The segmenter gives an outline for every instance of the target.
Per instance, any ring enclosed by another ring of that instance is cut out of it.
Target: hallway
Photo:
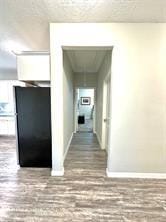
[[[96,179],[99,177],[105,177],[106,171],[106,162],[107,164],[106,156],[106,152],[103,150],[101,150],[96,136],[95,134],[87,132],[75,133],[72,141],[66,158],[64,168],[65,166],[65,175],[67,176],[71,174],[75,175],[86,176],[90,176],[93,174],[93,176],[97,178]]]

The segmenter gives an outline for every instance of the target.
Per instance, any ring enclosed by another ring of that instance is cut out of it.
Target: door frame
[[[86,45],[84,41],[84,39],[82,43],[78,44],[73,44],[75,45],[69,43],[65,44],[65,42],[56,44],[56,39],[52,38],[51,37],[50,46],[50,63],[51,85],[51,114],[52,132],[54,132],[52,135],[52,168],[51,175],[54,176],[63,176],[64,174],[64,168],[63,145],[63,127],[64,129],[63,122],[64,124],[63,111],[64,107],[63,100],[63,50],[85,50],[89,49],[96,50],[103,50],[103,49],[112,51],[114,47],[113,45],[98,44]],[[94,133],[96,133],[95,128],[96,130],[96,117],[94,119],[95,125],[94,129]],[[95,106],[96,104],[96,96],[95,98]],[[96,95],[96,88],[95,90],[95,97]],[[96,106],[95,108],[95,113],[96,111]],[[58,106],[55,104],[59,104]],[[74,120],[75,122],[75,118],[74,116]],[[75,114],[74,110],[73,111]],[[58,116],[59,118],[56,117]],[[96,112],[95,115],[96,116]]]
[[[95,128],[96,130],[96,87],[75,87],[74,90],[74,133],[77,133],[78,127],[77,111],[77,96],[78,92],[76,92],[80,89],[93,89],[94,91],[94,108],[93,123],[93,127],[92,132],[94,133],[96,132]]]

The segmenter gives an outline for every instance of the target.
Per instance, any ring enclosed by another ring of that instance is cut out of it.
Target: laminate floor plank
[[[63,222],[67,222],[71,221],[76,222],[92,221],[97,222],[103,222],[107,221],[116,222],[166,222],[166,180],[144,179],[127,179],[107,178],[105,173],[107,158],[105,151],[100,149],[96,136],[92,133],[83,132],[75,134],[73,139],[64,164],[66,174],[62,177],[50,177],[51,170],[47,168],[19,168],[16,163],[16,154],[15,139],[11,137],[0,137],[0,222]]]

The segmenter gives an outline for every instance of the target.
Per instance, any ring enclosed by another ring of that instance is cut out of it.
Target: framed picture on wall
[[[81,97],[81,105],[90,105],[91,103],[91,98],[89,97]]]

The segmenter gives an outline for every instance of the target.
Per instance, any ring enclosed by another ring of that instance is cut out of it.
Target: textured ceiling
[[[106,53],[106,51],[100,50],[79,50],[73,51],[75,50],[70,50],[66,52],[68,53],[67,54],[71,64],[73,71],[77,73],[81,72],[82,73],[86,72],[87,73],[94,73],[98,72],[98,71]]]
[[[15,69],[16,65],[15,58],[10,52],[12,50],[49,50],[49,22],[166,22],[166,0],[0,0],[0,69]]]

